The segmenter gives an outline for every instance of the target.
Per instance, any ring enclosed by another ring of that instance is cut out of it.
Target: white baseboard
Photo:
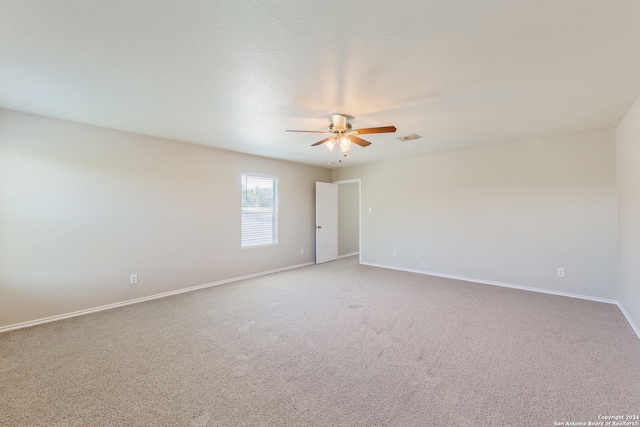
[[[24,322],[16,324],[0,327],[0,333],[65,319],[115,308],[169,296],[193,291],[219,285],[284,271],[312,265],[315,263],[310,262],[247,275],[223,280],[167,292],[106,305],[88,309],[81,310],[69,313]]]
[[[580,294],[576,294],[531,287],[523,286],[500,282],[491,281],[445,274],[413,269],[408,269],[391,266],[363,262],[360,264],[377,267],[402,271],[452,279],[503,287],[504,287],[535,292],[581,299],[618,305],[618,301],[614,300]]]
[[[635,323],[628,313],[624,308],[620,302],[616,302],[619,308],[634,331],[640,340],[640,329]]]
[[[78,311],[20,323],[6,326],[0,328],[0,333],[65,319],[147,301],[224,284],[307,266],[315,264],[312,262],[300,264],[218,281],[139,298]],[[402,268],[372,263],[361,262],[361,264],[376,267],[440,277],[510,288],[594,301],[617,305],[640,340],[640,329],[635,323],[619,301],[584,295],[568,293],[504,283],[471,278],[412,269]],[[351,254],[343,255],[338,258],[360,254],[358,252]]]
[[[338,256],[338,259],[352,256],[359,255],[359,252],[354,252],[352,253],[346,254]]]
[[[402,268],[372,263],[361,262],[361,264],[376,267],[415,273],[459,280],[471,282],[491,285],[516,289],[541,293],[575,298],[604,303],[613,304],[619,308],[633,330],[640,340],[640,330],[633,320],[624,308],[619,301],[615,300],[585,295],[569,293],[538,288],[529,287],[511,284],[464,277],[446,274],[437,273],[420,270]]]

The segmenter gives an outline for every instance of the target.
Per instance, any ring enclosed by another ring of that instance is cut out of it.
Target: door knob
[[[316,226],[317,229],[321,229],[323,227],[319,226]]]

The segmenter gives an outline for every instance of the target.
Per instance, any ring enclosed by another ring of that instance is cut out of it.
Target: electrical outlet
[[[397,254],[396,250],[393,250],[392,255],[392,256],[396,257],[397,255]]]
[[[372,207],[369,207],[368,210],[369,213],[372,213],[373,210]]]
[[[137,284],[138,282],[138,278],[137,274],[131,274],[130,277],[130,285]]]
[[[305,253],[304,249],[301,249],[300,252],[301,255],[304,255],[304,251]]]
[[[420,261],[424,261],[425,260],[425,256],[424,253],[420,253],[419,255],[419,259]]]
[[[560,277],[565,277],[565,269],[563,268],[557,268],[557,276]]]

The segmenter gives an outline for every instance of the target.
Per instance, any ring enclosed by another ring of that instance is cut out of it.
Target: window
[[[242,248],[278,244],[278,178],[270,176],[250,175],[242,174]]]

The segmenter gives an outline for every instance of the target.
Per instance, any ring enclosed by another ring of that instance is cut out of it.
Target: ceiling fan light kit
[[[332,139],[330,139],[323,144],[328,151],[332,151],[335,145],[335,141]]]
[[[332,114],[332,121],[329,126],[329,132],[323,131],[287,130],[287,132],[295,132],[318,133],[328,135],[332,135],[324,139],[313,144],[311,146],[324,145],[327,150],[332,151],[335,146],[338,145],[341,153],[347,153],[354,144],[364,147],[372,144],[355,135],[382,133],[391,133],[396,131],[395,126],[388,126],[371,128],[353,129],[351,124],[347,122],[347,117],[339,114]]]
[[[351,148],[351,140],[347,137],[343,137],[340,141],[340,151],[341,153],[345,153],[349,151]]]

